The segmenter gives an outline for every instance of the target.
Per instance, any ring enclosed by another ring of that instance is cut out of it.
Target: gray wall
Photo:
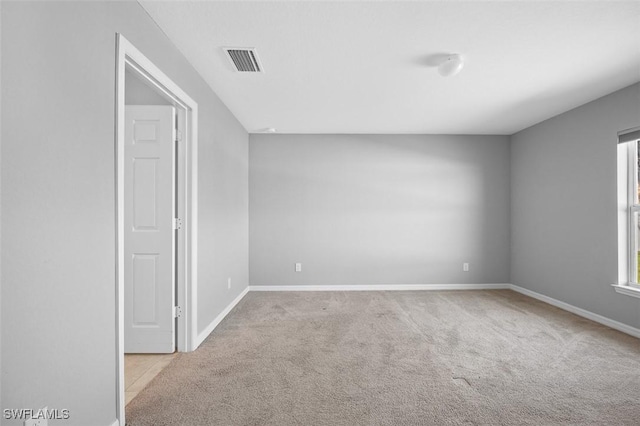
[[[506,283],[509,277],[509,137],[499,136],[324,135],[263,135],[251,134],[249,146],[250,172],[250,285],[329,285],[463,283]],[[294,262],[303,262],[303,272],[294,273]],[[471,272],[462,272],[462,262],[471,263]]]
[[[68,408],[71,413],[70,425],[109,425],[115,420],[115,314],[114,106],[115,100],[115,32],[121,32],[199,103],[199,227],[199,251],[198,328],[202,330],[248,285],[248,134],[136,2],[2,2],[2,153],[1,176],[2,277],[1,300],[2,372],[2,408]],[[233,277],[234,287],[228,292],[225,278]]]
[[[511,158],[512,178],[511,212],[512,230],[511,281],[517,285],[635,327],[640,327],[640,300],[614,292],[611,286],[617,279],[617,225],[616,200],[617,131],[640,125],[640,85],[636,84],[531,127],[512,136]]]

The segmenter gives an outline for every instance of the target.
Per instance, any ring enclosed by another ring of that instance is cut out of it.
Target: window
[[[629,237],[629,284],[638,287],[639,279],[639,273],[638,269],[639,265],[638,258],[640,254],[639,236],[640,236],[639,228],[640,224],[639,220],[640,216],[640,202],[639,193],[640,185],[638,184],[640,179],[639,171],[640,171],[639,165],[638,148],[640,141],[627,142],[629,163],[628,170],[628,201]]]
[[[618,283],[614,285],[618,292],[640,297],[640,127],[618,133],[618,267]]]

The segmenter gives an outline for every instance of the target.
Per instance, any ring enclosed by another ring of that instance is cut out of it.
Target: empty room
[[[0,1],[0,424],[13,426],[316,425],[639,425],[640,413],[640,1],[190,1]]]

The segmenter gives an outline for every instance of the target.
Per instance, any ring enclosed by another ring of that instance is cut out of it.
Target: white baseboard
[[[603,316],[552,298],[530,290],[511,284],[510,289],[517,292],[544,302],[564,310],[593,321],[617,330],[635,337],[640,338],[640,329],[627,325]]]
[[[193,350],[197,349],[200,345],[211,333],[229,313],[244,297],[250,290],[250,287],[247,287],[205,328],[202,332],[198,334],[195,343]]]
[[[119,420],[116,419],[111,425],[112,426],[119,426]]]
[[[386,291],[435,290],[478,290],[501,289],[509,289],[511,284],[505,283],[491,283],[487,284],[395,284],[373,285],[304,285],[282,286],[271,286],[253,285],[249,287],[251,291]]]

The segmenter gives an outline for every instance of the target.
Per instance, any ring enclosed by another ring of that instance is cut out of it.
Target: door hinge
[[[183,139],[182,131],[178,130],[176,132],[176,142],[181,142]]]
[[[173,222],[173,226],[174,230],[181,230],[182,228],[182,219],[180,218],[174,218]]]
[[[182,317],[182,310],[180,306],[174,306],[173,310],[173,314],[174,318],[178,318]]]

